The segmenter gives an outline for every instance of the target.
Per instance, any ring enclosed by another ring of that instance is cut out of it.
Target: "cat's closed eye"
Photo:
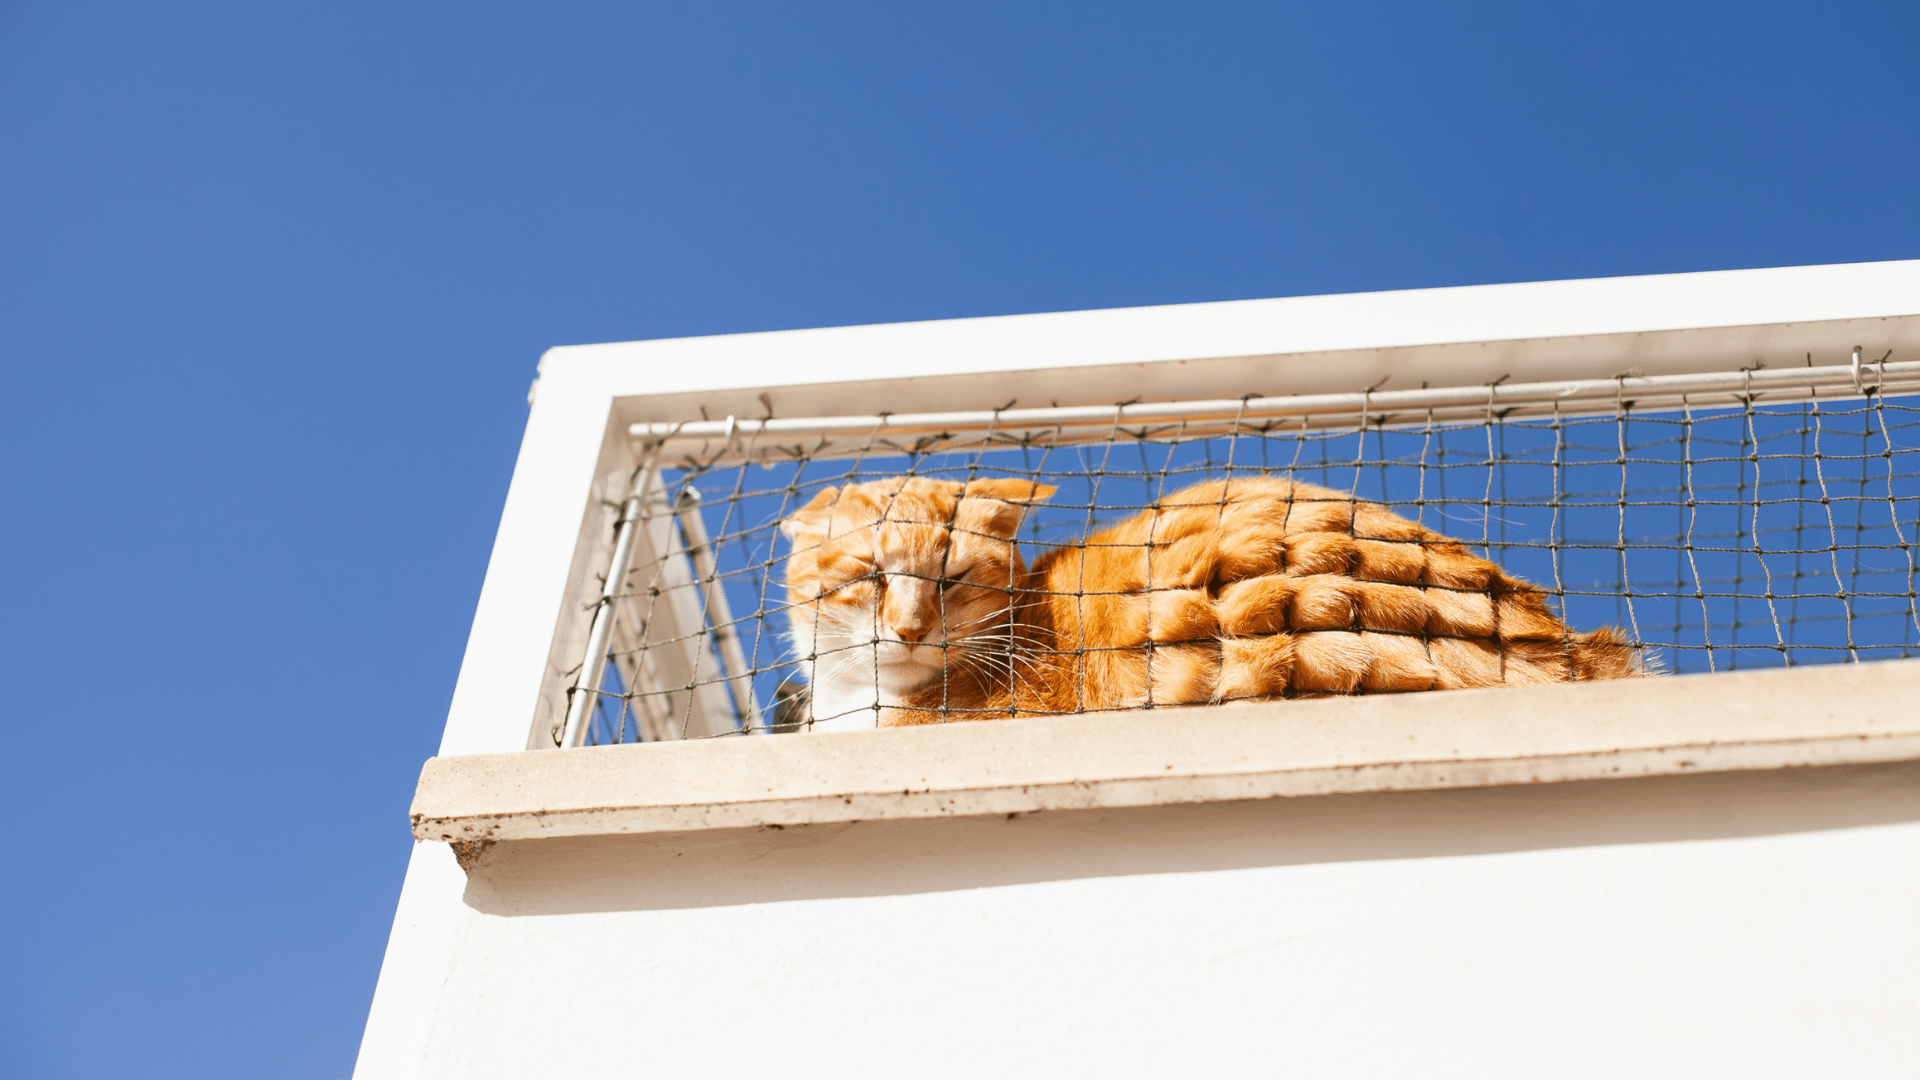
[[[821,571],[819,589],[822,596],[868,582],[884,587],[884,583],[876,567],[866,561],[852,558],[843,558]]]

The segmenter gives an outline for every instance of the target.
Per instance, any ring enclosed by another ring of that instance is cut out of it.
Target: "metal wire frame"
[[[1643,411],[1740,403],[1780,403],[1876,393],[1885,396],[1920,392],[1920,361],[1889,363],[1890,353],[1868,362],[1857,347],[1847,365],[1803,366],[1645,377],[1633,371],[1608,379],[1437,388],[1178,402],[1128,402],[1106,405],[856,416],[737,419],[635,423],[628,435],[665,460],[685,459],[695,468],[724,461],[869,456],[884,450],[916,454],[986,445],[1065,445],[1106,440],[1119,431],[1142,435],[1175,429],[1185,437],[1237,433],[1249,428],[1328,429],[1373,425],[1397,426],[1474,421],[1487,414],[1511,417],[1602,415],[1633,407]]]
[[[612,581],[593,608],[626,606],[627,636],[604,646],[609,685],[586,690],[579,739],[599,743],[781,730],[801,654],[785,636],[784,544],[774,526],[824,486],[902,474],[959,479],[1007,475],[1043,480],[1061,491],[1029,514],[1021,536],[1030,558],[1052,544],[1072,543],[1194,481],[1225,476],[1284,475],[1382,503],[1541,585],[1572,627],[1618,626],[1666,670],[1682,672],[1920,656],[1920,606],[1916,602],[1916,532],[1920,530],[1920,397],[1883,391],[1919,389],[1920,366],[1864,362],[1789,380],[1760,371],[1691,378],[1701,391],[1613,382],[1610,404],[1579,394],[1507,396],[1484,386],[1477,415],[1461,415],[1457,390],[1417,418],[1406,400],[1360,395],[1357,414],[1340,419],[1326,410],[1275,415],[1273,398],[1235,402],[1235,415],[1174,419],[1168,406],[1147,426],[1135,406],[1109,408],[1104,431],[986,413],[985,426],[907,441],[885,424],[852,442],[831,424],[708,431],[684,424],[668,438],[647,429],[659,462],[657,508],[673,508],[669,539]],[[652,660],[671,653],[681,658],[668,680]],[[1647,408],[1645,398],[1671,393],[1671,408]],[[684,615],[676,623],[660,614],[677,601]]]

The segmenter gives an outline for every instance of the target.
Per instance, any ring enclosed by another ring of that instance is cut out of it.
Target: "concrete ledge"
[[[467,845],[499,840],[1160,805],[1920,760],[1920,660],[1644,680],[1095,714],[803,736],[795,735],[433,758],[424,766],[411,813],[415,838]]]

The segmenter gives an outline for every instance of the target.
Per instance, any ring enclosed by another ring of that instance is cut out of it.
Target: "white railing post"
[[[598,698],[606,660],[607,647],[616,618],[616,600],[626,576],[647,490],[655,471],[650,460],[640,463],[617,526],[614,550],[593,619],[577,682],[570,695],[568,712],[559,747],[579,747],[584,741],[592,710]]]

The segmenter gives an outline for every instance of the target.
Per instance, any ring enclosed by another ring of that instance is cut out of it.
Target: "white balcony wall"
[[[433,1077],[1407,1075],[1908,1076],[1920,1047],[1920,765],[1901,763],[1109,810],[500,842],[464,873],[445,843],[415,848],[355,1075],[361,1080]],[[1853,345],[1911,360],[1920,344],[1920,262],[1249,302],[588,347],[549,354],[442,742],[443,755],[521,751],[551,716],[570,592],[588,578],[600,527],[593,500],[626,463],[620,434],[634,421],[758,414],[764,387],[783,416],[891,408],[991,408],[1005,402],[1011,371],[1036,401],[1362,390],[1381,380],[1609,377],[1797,362],[1809,350],[1838,363]]]
[[[422,844],[413,873],[458,894],[412,892],[401,914],[447,932],[444,959],[416,1002],[383,1002],[395,1028],[371,1027],[358,1077],[1056,1075],[1903,1076],[1920,1056],[1920,770],[1911,764],[957,820],[879,822],[646,837],[531,841],[496,845],[465,882],[445,845]]]

